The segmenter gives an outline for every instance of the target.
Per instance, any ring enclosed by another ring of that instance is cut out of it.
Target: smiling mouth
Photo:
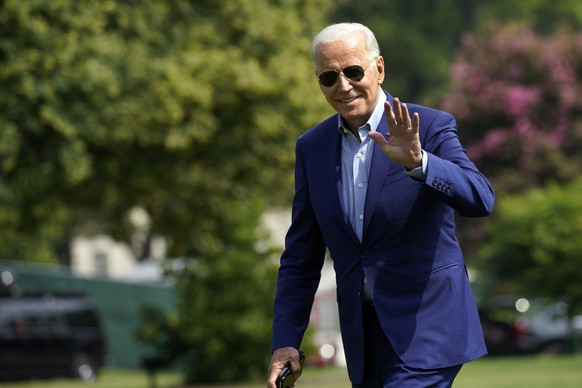
[[[344,99],[338,100],[342,103],[349,103],[354,101],[359,97],[355,96],[357,97],[353,97],[348,99]]]

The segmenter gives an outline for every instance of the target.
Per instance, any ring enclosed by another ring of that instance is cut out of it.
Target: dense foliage
[[[550,185],[545,188],[536,188],[523,195],[512,195],[501,198],[498,202],[497,216],[495,220],[487,224],[489,237],[480,251],[481,265],[489,274],[494,274],[497,288],[534,297],[570,298],[572,308],[582,308],[582,289],[580,285],[582,270],[582,202],[582,179],[578,179],[564,186]]]
[[[324,1],[151,1],[103,1],[87,4],[71,0],[22,2],[9,0],[2,3],[0,18],[0,80],[3,89],[0,98],[0,228],[0,254],[6,258],[40,261],[68,260],[62,250],[74,233],[105,232],[126,240],[131,233],[125,215],[134,205],[146,209],[153,221],[151,233],[169,237],[169,255],[200,254],[233,240],[225,235],[242,223],[251,230],[259,216],[241,219],[232,210],[238,202],[263,198],[268,202],[291,194],[293,144],[297,135],[325,116],[327,107],[320,97],[308,52],[312,33],[322,24],[317,19]]]
[[[193,260],[177,259],[185,266],[173,275],[177,275],[177,307],[175,312],[165,315],[154,309],[144,309],[145,323],[136,334],[138,339],[152,346],[163,362],[181,371],[186,382],[205,382],[254,380],[264,377],[270,356],[270,339],[273,296],[276,279],[276,271],[273,265],[257,265],[251,257],[246,257],[238,251],[228,250],[218,255]]]

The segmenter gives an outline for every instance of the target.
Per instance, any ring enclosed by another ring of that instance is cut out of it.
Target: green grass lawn
[[[484,358],[465,365],[456,380],[454,386],[456,388],[575,388],[582,388],[582,355],[576,356],[552,357],[535,356]],[[346,372],[342,370],[313,370],[307,369],[298,384],[296,388],[350,388],[351,386],[347,380]]]
[[[148,375],[144,372],[133,370],[109,369],[103,369],[95,382],[89,383],[76,379],[61,379],[39,380],[12,382],[0,382],[0,388],[150,388],[152,385]],[[157,388],[174,388],[180,386],[180,376],[170,373],[158,373],[155,380]]]
[[[455,383],[455,388],[490,388],[517,388],[521,387],[534,388],[582,388],[582,355],[576,356],[552,357],[537,356],[497,358],[484,358],[471,363],[464,366]],[[77,380],[69,380],[65,379],[42,381],[32,381],[13,383],[0,383],[0,387],[5,388],[151,388],[150,381],[144,372],[113,369],[104,369],[95,383],[87,384]],[[337,368],[317,368],[307,367],[296,385],[297,388],[351,388],[345,369]],[[156,378],[157,388],[175,388],[180,387],[180,377],[170,373],[161,373]],[[231,384],[196,386],[196,388],[261,388],[265,386],[264,381],[246,384]]]
[[[456,380],[455,387],[483,388],[487,387],[504,388],[567,388],[582,387],[582,355],[575,356],[554,357],[546,356],[521,357],[505,358],[485,358],[465,365]]]

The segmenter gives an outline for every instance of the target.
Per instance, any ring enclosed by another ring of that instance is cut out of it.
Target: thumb
[[[387,139],[389,136],[389,135],[386,137],[380,133],[376,131],[370,131],[368,136],[372,138],[373,141],[380,145],[387,143]]]

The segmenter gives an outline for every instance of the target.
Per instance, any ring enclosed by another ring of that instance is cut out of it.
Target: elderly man
[[[450,114],[418,105],[402,103],[381,88],[385,76],[385,65],[373,33],[365,26],[355,23],[342,23],[326,27],[313,39],[312,50],[316,75],[323,95],[337,113],[299,137],[296,144],[295,189],[291,226],[286,237],[286,246],[281,258],[274,312],[272,360],[269,369],[268,387],[273,387],[277,374],[289,362],[296,377],[299,373],[298,350],[307,326],[327,248],[335,267],[341,331],[352,387],[450,387],[463,364],[486,354],[478,313],[470,287],[462,253],[455,235],[455,212],[465,217],[479,217],[489,215],[494,205],[494,192],[489,182],[466,156],[458,138],[455,120]]]

